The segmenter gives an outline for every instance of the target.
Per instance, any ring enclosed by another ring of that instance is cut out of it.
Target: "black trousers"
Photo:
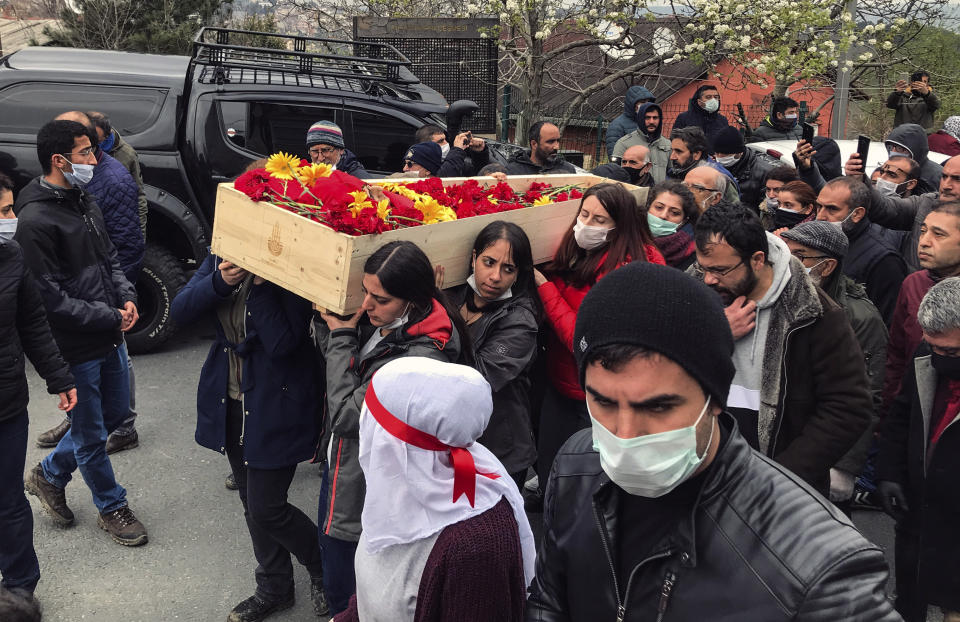
[[[275,469],[257,469],[244,465],[243,448],[239,443],[242,429],[242,407],[239,401],[229,399],[226,432],[226,453],[239,490],[239,494],[258,566],[255,572],[258,596],[267,601],[275,601],[284,598],[294,589],[294,579],[291,554],[307,569],[312,577],[322,577],[322,560],[316,524],[299,509],[288,502],[287,493],[296,470],[296,465]]]
[[[31,508],[24,494],[23,479],[28,438],[28,412],[24,410],[20,414],[0,422],[0,570],[3,588],[21,588],[33,593],[40,577],[40,571],[33,543],[33,517]]]
[[[897,611],[903,618],[905,622],[925,622],[927,615],[927,604],[921,593],[918,579],[920,556],[920,531],[916,518],[909,515],[898,521],[895,530],[895,576],[896,594],[895,607]]]

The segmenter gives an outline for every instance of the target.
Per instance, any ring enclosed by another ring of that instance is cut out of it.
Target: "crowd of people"
[[[470,276],[464,285],[444,288],[444,272],[412,241],[386,242],[363,263],[362,306],[350,316],[335,315],[211,252],[171,304],[178,324],[213,323],[216,335],[198,375],[196,443],[226,455],[253,547],[256,591],[228,612],[230,622],[256,622],[294,605],[294,559],[308,570],[313,611],[336,620],[685,620],[700,619],[925,621],[928,605],[941,607],[948,622],[960,620],[956,474],[960,399],[960,157],[934,163],[915,101],[885,142],[890,156],[877,171],[865,171],[858,153],[841,165],[835,142],[803,140],[796,130],[796,101],[777,101],[762,126],[746,137],[718,114],[720,90],[703,84],[666,138],[662,110],[642,86],[626,93],[636,129],[620,123],[607,141],[616,161],[595,171],[615,181],[590,185],[551,262],[535,267],[528,234],[513,222],[493,221],[481,229],[465,262]],[[136,156],[101,113],[70,111],[43,126],[36,137],[42,174],[13,196],[13,183],[0,175],[0,355],[13,363],[0,370],[0,606],[30,606],[40,575],[26,490],[60,526],[75,522],[64,491],[77,470],[90,490],[101,527],[119,544],[139,547],[149,539],[114,474],[109,455],[138,445],[133,370],[122,335],[138,321],[134,283],[143,257],[146,210]],[[559,155],[560,128],[544,120],[530,126],[527,148],[496,164],[484,139],[427,125],[417,132],[400,177],[573,173]],[[26,356],[69,417],[39,439],[52,453],[27,469]],[[886,598],[888,562],[848,519],[852,509],[883,509],[896,520],[896,601]],[[306,132],[305,155],[360,177],[368,176],[333,122],[319,121]],[[287,496],[298,463],[321,464],[317,512],[291,504]],[[745,146],[752,138],[797,140],[793,168]],[[899,99],[933,102],[928,80],[917,79]],[[528,516],[543,513],[544,536],[536,543]],[[649,187],[642,204],[617,181]]]

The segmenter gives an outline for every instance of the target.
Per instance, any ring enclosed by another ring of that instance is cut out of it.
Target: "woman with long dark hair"
[[[597,281],[615,269],[632,261],[644,261],[665,265],[663,257],[655,245],[647,224],[633,196],[619,184],[603,183],[592,186],[585,192],[572,228],[564,235],[553,260],[546,268],[549,279],[538,271],[534,271],[535,281],[551,330],[546,354],[549,383],[543,401],[539,431],[537,471],[542,490],[557,452],[562,444],[576,431],[589,427],[590,423],[573,353],[573,339],[577,310],[588,292]]]
[[[475,239],[470,261],[470,275],[465,286],[454,291],[452,296],[468,329],[474,350],[474,366],[490,384],[493,391],[493,411],[487,427],[479,441],[499,459],[518,486],[522,487],[527,470],[536,461],[536,447],[533,435],[529,398],[530,382],[529,373],[536,357],[538,325],[541,309],[534,282],[531,244],[525,232],[517,224],[496,220],[483,228]]]
[[[469,361],[469,336],[461,316],[436,286],[434,270],[424,252],[411,241],[395,241],[380,247],[365,262],[362,283],[363,300],[360,309],[348,320],[329,313],[320,313],[321,321],[315,321],[317,346],[325,361],[326,381],[326,432],[320,444],[327,458],[319,504],[319,531],[323,555],[324,585],[332,615],[345,610],[355,589],[354,556],[361,531],[361,515],[365,492],[365,482],[358,458],[359,446],[358,435],[360,414],[367,388],[374,373],[389,361],[408,356],[428,357],[449,362]]]
[[[694,227],[699,216],[700,212],[693,194],[684,184],[676,180],[665,180],[655,185],[650,191],[646,208],[646,217],[654,242],[664,257],[667,265],[684,270],[695,261]]]

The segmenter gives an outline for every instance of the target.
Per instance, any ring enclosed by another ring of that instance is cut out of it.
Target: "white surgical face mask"
[[[93,178],[95,165],[71,163],[72,167],[72,172],[62,171],[64,176],[72,186],[84,186],[90,182]]]
[[[827,260],[825,259],[818,262],[818,263],[813,266],[809,267],[804,267],[804,269],[807,274],[812,276],[812,270],[817,267],[824,263]]]
[[[620,438],[608,430],[590,415],[594,448],[600,455],[601,467],[614,483],[630,494],[651,498],[661,497],[674,489],[693,474],[701,464],[709,449],[715,424],[711,425],[710,436],[703,457],[697,454],[696,428],[707,412],[710,401],[709,395],[694,425],[679,429],[627,439]]]
[[[738,161],[739,157],[735,155],[727,155],[729,156],[717,157],[716,160],[719,164],[725,167],[731,166]]]
[[[719,108],[719,100],[715,98],[706,101],[703,105],[703,107],[706,111],[711,113],[716,112]]]
[[[883,179],[878,179],[875,183],[875,187],[882,196],[899,196],[899,189],[901,184],[897,184],[891,181]]]
[[[0,218],[0,238],[11,240],[15,233],[17,226],[18,218]]]
[[[404,325],[408,321],[409,317],[410,302],[407,306],[403,313],[391,323],[382,327],[381,326],[381,330],[390,330],[397,329]]]
[[[765,199],[767,208],[771,211],[777,209],[779,206],[779,199],[775,197],[771,198],[770,196]]]
[[[608,233],[612,228],[585,225],[581,222],[578,219],[573,228],[576,243],[583,249],[589,251],[594,249],[602,245],[606,242]]]
[[[475,274],[470,274],[472,275],[468,276],[466,281],[467,283],[475,293],[479,297],[486,299],[484,295],[480,292],[476,284]],[[512,297],[512,288],[508,288],[506,291],[493,301],[500,301],[508,299]]]
[[[853,214],[852,210],[842,221],[825,221],[830,224],[836,226],[842,230],[846,231],[846,227],[845,227],[850,220]]]
[[[785,114],[784,116],[785,120],[791,121],[799,119],[797,114]]]

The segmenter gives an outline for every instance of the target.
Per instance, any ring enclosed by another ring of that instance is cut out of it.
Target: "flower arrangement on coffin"
[[[264,167],[247,172],[237,178],[233,186],[254,201],[266,201],[341,232],[353,235],[373,234],[396,229],[435,223],[576,199],[583,195],[576,185],[554,187],[546,183],[534,182],[526,192],[519,194],[503,181],[487,189],[475,179],[445,186],[440,178],[430,178],[414,181],[398,180],[372,185],[323,163],[312,164],[295,156],[280,152],[270,157]]]

